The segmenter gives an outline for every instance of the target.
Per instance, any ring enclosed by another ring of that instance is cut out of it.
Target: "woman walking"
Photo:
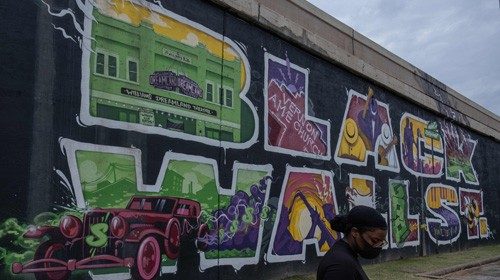
[[[336,242],[325,255],[321,261],[317,271],[317,280],[328,280],[332,279],[351,280],[365,280],[369,279],[363,270],[358,259],[358,255],[364,258],[369,259],[376,258],[387,243],[386,239],[387,231],[387,225],[386,221],[380,213],[371,207],[363,206],[356,206],[346,215],[338,215],[330,222],[332,229],[345,234],[344,238]]]

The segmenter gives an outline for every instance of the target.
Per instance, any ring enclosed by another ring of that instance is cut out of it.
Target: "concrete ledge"
[[[444,279],[443,275],[444,276],[451,273],[483,265],[491,263],[498,261],[500,261],[500,256],[497,256],[474,262],[458,265],[443,269],[436,270],[428,273],[418,274],[416,274],[416,276],[429,278],[436,279]]]
[[[335,64],[340,65],[374,82],[395,92],[399,95],[447,119],[500,141],[500,117],[490,112],[411,64],[385,49],[356,31],[304,0],[210,0],[257,25],[273,32],[283,38],[299,45],[313,53]]]

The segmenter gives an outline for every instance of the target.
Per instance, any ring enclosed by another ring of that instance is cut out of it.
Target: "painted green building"
[[[156,33],[150,23],[144,20],[138,27],[94,11],[97,22],[93,22],[92,31],[92,50],[90,68],[90,116],[132,124],[143,125],[236,143],[246,141],[241,137],[242,111],[242,102],[239,96],[241,88],[242,62],[240,58],[225,60],[210,53],[204,45],[191,46]]]

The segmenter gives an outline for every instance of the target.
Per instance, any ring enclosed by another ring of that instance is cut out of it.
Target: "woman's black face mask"
[[[382,247],[374,247],[368,242],[365,239],[360,233],[359,236],[363,242],[363,246],[361,246],[357,245],[357,240],[356,243],[356,252],[362,257],[366,259],[373,259],[380,255],[381,251],[382,251]]]

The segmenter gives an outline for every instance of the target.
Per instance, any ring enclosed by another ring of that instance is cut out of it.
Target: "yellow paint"
[[[245,68],[243,64],[243,60],[239,57],[234,49],[228,44],[210,35],[187,24],[183,23],[165,15],[150,10],[138,4],[132,4],[132,2],[124,0],[110,0],[109,4],[107,0],[95,0],[100,12],[107,16],[113,17],[118,20],[126,22],[134,26],[138,26],[143,22],[149,23],[153,28],[154,32],[175,41],[180,42],[193,47],[202,46],[206,48],[210,53],[227,61],[233,61],[239,59],[241,61],[241,86],[245,85],[246,74]]]
[[[441,207],[442,204],[441,201],[444,200],[450,203],[457,203],[458,199],[457,192],[453,189],[448,188],[443,186],[434,186],[427,192],[426,201],[427,205],[432,209],[436,209]]]
[[[485,218],[480,218],[479,221],[480,230],[480,234],[483,238],[483,236],[488,236],[488,226],[487,219]]]
[[[356,190],[359,195],[364,196],[368,196],[372,195],[372,192],[371,181],[365,179],[357,178],[353,178],[352,181],[352,185],[351,187]]]
[[[359,130],[357,125],[355,121],[351,118],[347,118],[345,121],[343,133],[342,134],[340,146],[338,154],[339,157],[352,159],[358,161],[364,162],[366,155],[366,147],[362,139],[359,134]]]
[[[433,144],[434,149],[438,150],[442,150],[442,140],[434,140],[424,135],[425,128],[427,127],[427,124],[416,119],[409,117],[405,117],[409,119],[413,126],[412,133],[414,139],[417,139],[419,129],[422,137],[425,141],[425,144],[429,146],[430,148]],[[407,121],[403,121],[401,124],[400,131],[404,131],[405,126]],[[414,147],[414,154],[417,155],[418,153],[417,149],[418,148]],[[404,138],[402,140],[404,143]]]
[[[301,242],[306,238],[312,226],[312,221],[307,207],[303,201],[299,199],[297,199],[290,210],[289,217],[289,223],[288,230],[294,240]],[[309,204],[316,210],[319,215],[322,222],[327,225],[328,230],[330,235],[337,239],[337,233],[329,228],[328,224],[329,224],[325,216],[322,205],[323,205],[323,201],[319,197],[315,195],[305,193],[306,198]],[[319,241],[321,234],[321,230],[317,227],[314,231],[314,235]],[[329,250],[329,246],[325,241],[326,245],[324,243],[320,249],[321,252],[325,252]]]

